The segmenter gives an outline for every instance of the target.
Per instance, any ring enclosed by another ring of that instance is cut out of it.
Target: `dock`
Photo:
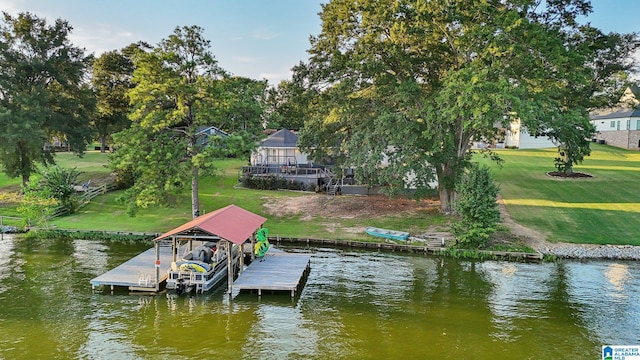
[[[95,278],[90,281],[93,289],[103,286],[110,286],[112,292],[115,287],[125,287],[132,291],[141,291],[156,292],[155,275],[155,263],[156,257],[154,248],[150,248],[115,268]],[[160,283],[166,280],[168,274],[168,270],[172,261],[172,256],[171,247],[164,246],[160,246]]]
[[[240,291],[245,290],[251,291],[257,290],[258,296],[261,296],[263,290],[272,291],[290,291],[291,297],[295,297],[296,292],[300,289],[310,270],[310,255],[306,254],[292,253],[288,253],[272,247],[262,260],[255,260],[240,274],[232,286]]]

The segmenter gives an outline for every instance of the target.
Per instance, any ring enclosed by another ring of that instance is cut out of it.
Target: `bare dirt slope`
[[[330,196],[318,194],[313,194],[293,198],[289,197],[279,198],[265,198],[265,206],[269,214],[276,216],[301,215],[301,219],[310,219],[317,216],[327,218],[327,230],[331,233],[336,224],[330,222],[332,218],[350,219],[355,218],[373,218],[386,216],[411,215],[420,210],[439,208],[440,204],[438,200],[423,200],[419,202],[409,199],[400,197],[391,199],[383,195],[357,196]],[[506,209],[504,202],[500,199],[500,210],[504,225],[509,228],[513,236],[519,241],[537,250],[549,246],[545,234],[519,224],[512,220]],[[454,239],[450,233],[442,232],[442,229],[424,229],[429,236],[437,232],[437,236]],[[346,229],[350,232],[363,232],[364,228]]]
[[[438,202],[426,200],[419,201],[403,198],[391,198],[381,195],[359,196],[330,196],[318,194],[312,194],[293,198],[289,197],[281,198],[269,198],[265,205],[269,214],[277,216],[300,214],[302,219],[318,216],[347,219],[358,218],[372,218],[384,216],[416,213],[416,211],[428,209],[439,206]]]

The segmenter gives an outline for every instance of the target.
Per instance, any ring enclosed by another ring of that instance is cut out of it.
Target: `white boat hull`
[[[226,280],[228,273],[228,262],[226,256],[218,258],[212,265],[205,262],[189,260],[180,264],[174,262],[168,272],[168,277],[166,283],[166,289],[170,290],[174,290],[179,293],[193,291],[203,293],[211,290]],[[232,248],[232,266],[236,266],[236,261],[239,250],[239,246],[235,245]]]

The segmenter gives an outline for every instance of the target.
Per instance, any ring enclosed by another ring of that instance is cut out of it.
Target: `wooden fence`
[[[100,195],[105,194],[116,189],[116,185],[113,183],[107,183],[100,186],[94,187],[90,187],[81,192],[80,196],[81,202],[79,208],[83,207],[87,204],[94,198]],[[54,211],[49,219],[65,215],[69,212],[62,206],[57,206]]]

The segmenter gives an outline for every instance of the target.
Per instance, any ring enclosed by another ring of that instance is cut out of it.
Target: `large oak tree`
[[[388,183],[391,189],[401,189],[408,181],[417,187],[419,196],[433,177],[437,178],[442,211],[451,212],[456,180],[468,163],[472,141],[495,140],[500,126],[504,127],[517,118],[534,134],[552,137],[563,145],[563,154],[570,156],[568,167],[588,153],[588,139],[594,130],[589,124],[587,110],[593,105],[592,98],[616,72],[628,70],[632,36],[606,35],[587,24],[580,24],[577,19],[591,12],[590,2],[582,0],[431,0],[403,0],[389,1],[367,0],[333,0],[321,8],[322,32],[311,40],[310,61],[295,68],[296,75],[304,78],[309,91],[317,96],[312,106],[315,113],[306,123],[301,136],[301,146],[318,157],[332,155],[346,165],[356,167],[360,178],[375,183]],[[384,158],[390,166],[379,167]]]
[[[89,118],[94,106],[93,96],[89,87],[83,80],[89,61],[85,58],[83,49],[73,46],[68,37],[72,27],[65,21],[58,19],[52,25],[30,13],[22,13],[14,17],[4,12],[0,29],[0,162],[5,173],[11,177],[21,177],[24,186],[28,182],[30,175],[36,171],[37,164],[51,165],[54,161],[52,149],[45,145],[55,139],[67,143],[72,151],[82,154],[90,140],[90,131]]]

